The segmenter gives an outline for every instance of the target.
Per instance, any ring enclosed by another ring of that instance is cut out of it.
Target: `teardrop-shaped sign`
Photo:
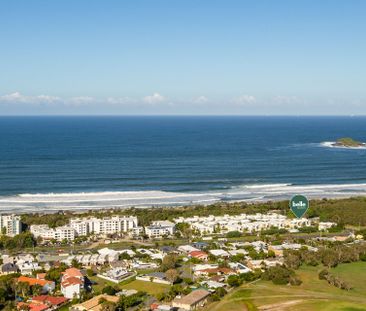
[[[301,195],[296,195],[292,197],[289,204],[292,211],[297,218],[300,218],[305,214],[309,207],[309,202],[307,198],[305,196]]]

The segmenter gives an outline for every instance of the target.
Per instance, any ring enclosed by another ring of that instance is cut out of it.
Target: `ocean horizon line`
[[[208,117],[206,118],[215,117],[227,117],[238,118],[245,117],[252,118],[250,117],[277,118],[286,117],[295,118],[343,118],[349,118],[366,117],[366,114],[353,114],[349,115],[343,114],[303,114],[295,115],[297,114],[275,114],[271,115],[261,114],[0,114],[0,118],[13,117],[53,117],[153,117],[151,118],[158,117]]]

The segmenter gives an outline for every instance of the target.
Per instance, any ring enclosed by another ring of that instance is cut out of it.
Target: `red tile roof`
[[[55,306],[60,305],[68,301],[68,299],[64,297],[57,297],[46,295],[39,295],[41,296],[36,296],[32,297],[32,301],[35,302],[44,302],[50,305]]]
[[[25,282],[32,286],[37,284],[43,287],[44,286],[47,284],[53,284],[54,282],[52,281],[36,279],[37,278],[32,278],[24,276],[20,276],[17,280],[19,282]]]
[[[32,311],[43,311],[49,309],[49,306],[48,306],[44,304],[38,304],[30,303],[29,305],[28,303],[29,310]]]
[[[83,276],[80,270],[76,268],[68,268],[70,269],[66,269],[64,273],[63,272],[64,276],[71,277],[77,277],[82,278]]]
[[[69,277],[67,278],[61,283],[62,287],[67,287],[73,285],[77,285],[77,284],[81,285],[83,283],[82,280],[76,277]]]
[[[49,308],[49,306],[42,303],[30,303],[20,302],[17,304],[17,308],[18,310],[22,308],[20,307],[27,306],[28,306],[29,310],[32,311],[41,311],[48,310]]]
[[[189,253],[189,256],[198,258],[207,257],[208,257],[208,254],[202,251],[193,251]]]

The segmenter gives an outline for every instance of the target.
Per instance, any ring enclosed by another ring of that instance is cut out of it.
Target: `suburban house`
[[[140,280],[142,281],[158,283],[163,284],[172,285],[172,282],[168,281],[165,275],[165,273],[161,272],[154,272],[146,274],[137,276],[136,279],[136,280]]]
[[[208,257],[208,254],[202,251],[193,251],[188,254],[189,257],[198,259],[203,261],[207,261]]]
[[[226,258],[230,257],[230,255],[227,251],[220,249],[213,249],[209,251],[213,256],[218,257]]]
[[[87,311],[85,310],[92,311],[98,311],[102,310],[102,307],[99,300],[104,299],[110,302],[116,303],[120,300],[118,296],[114,296],[103,294],[100,295],[96,296],[82,303],[71,306],[69,310],[72,311]]]
[[[1,266],[1,274],[4,275],[15,273],[19,272],[18,271],[18,267],[14,264],[9,262],[10,263],[6,263]]]
[[[34,304],[42,304],[48,306],[48,308],[52,309],[52,310],[56,309],[61,306],[67,302],[68,302],[68,299],[64,297],[57,297],[46,295],[43,295],[39,296],[35,296],[31,298],[31,302]]]
[[[53,292],[55,288],[55,283],[52,281],[46,280],[42,280],[35,278],[24,276],[20,276],[17,280],[18,282],[22,282],[27,283],[31,286],[38,285],[42,286],[42,292],[45,293]]]
[[[172,306],[181,309],[191,311],[189,310],[194,310],[205,305],[210,294],[210,292],[206,290],[202,289],[198,289],[193,291],[189,294],[181,298],[175,298],[172,303]]]
[[[199,251],[199,249],[194,247],[190,245],[181,245],[178,247],[178,251],[183,254],[188,254],[193,251]]]
[[[81,292],[84,287],[84,277],[80,271],[79,269],[74,268],[70,268],[64,271],[61,281],[61,291],[65,298],[72,299],[75,297],[79,298]]]
[[[200,276],[220,275],[225,276],[233,275],[237,274],[234,270],[229,268],[224,267],[218,268],[209,268],[200,270],[196,270],[194,273],[195,275]]]

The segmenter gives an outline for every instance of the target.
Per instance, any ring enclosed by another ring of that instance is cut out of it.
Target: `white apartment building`
[[[203,235],[217,233],[223,233],[233,231],[258,232],[259,231],[269,229],[273,227],[280,229],[292,229],[311,225],[311,221],[305,218],[297,219],[288,219],[286,216],[275,213],[271,213],[265,214],[258,213],[254,214],[227,215],[219,216],[215,216],[211,215],[202,217],[197,216],[185,218],[181,217],[174,219],[174,223],[188,223],[194,229]]]
[[[138,227],[138,222],[137,217],[131,216],[111,216],[113,217],[97,218],[93,217],[87,218],[78,218],[70,220],[70,226],[76,231],[77,235],[81,235],[96,234],[98,235],[103,234],[107,234],[122,233],[120,232],[126,233],[135,228]]]
[[[75,236],[75,230],[72,228],[68,226],[64,226],[53,228],[51,228],[47,225],[31,225],[30,230],[30,231],[36,238],[39,237],[46,240],[50,240],[54,239],[58,241],[67,240],[72,241],[70,240],[74,240]]]
[[[332,222],[319,222],[318,227],[319,230],[321,231],[325,231],[331,228],[332,227],[337,225],[336,223]]]
[[[150,238],[160,238],[166,236],[170,236],[174,234],[174,232],[175,224],[169,221],[154,221],[150,226],[146,227],[145,226],[145,231],[146,235]]]
[[[142,233],[142,228],[138,226],[138,222],[137,217],[121,216],[114,216],[110,217],[102,218],[101,219],[93,217],[87,218],[76,218],[70,220],[69,225],[50,229],[48,225],[32,225],[30,228],[31,233],[36,237],[41,237],[48,240],[54,239],[61,241],[65,239],[72,240],[77,236],[85,236],[91,234],[104,235],[108,234],[121,233],[121,232],[125,233],[133,231],[136,233]]]
[[[21,220],[20,216],[19,216],[12,214],[14,215],[0,215],[0,234],[4,234],[10,236],[14,236],[21,233],[22,231],[22,227]]]

